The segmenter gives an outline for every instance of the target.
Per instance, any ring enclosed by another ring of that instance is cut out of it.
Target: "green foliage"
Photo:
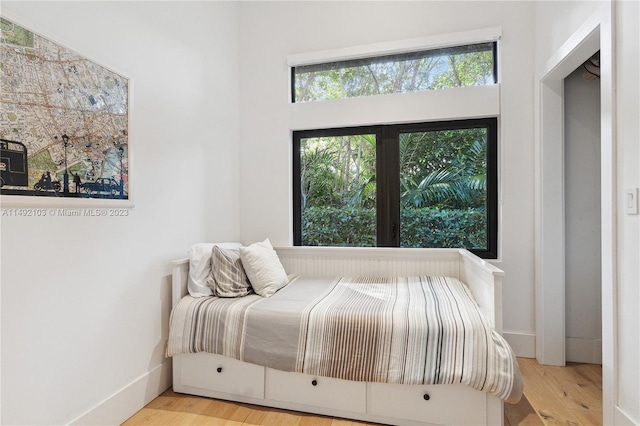
[[[357,208],[348,206],[340,207],[326,206],[328,207],[309,207],[302,212],[302,245],[317,246],[376,246],[376,213],[374,208]]]
[[[486,203],[486,130],[482,128],[471,128],[434,131],[404,133],[400,135],[400,160],[401,202],[406,207],[441,207],[462,209],[471,208],[482,208]]]
[[[303,209],[315,206],[331,206],[338,207],[348,205],[364,207],[375,207],[376,185],[375,155],[376,145],[375,135],[366,134],[329,137],[308,138],[301,141],[301,192]]]
[[[485,213],[486,187],[486,129],[465,129],[417,132],[400,134],[400,176],[401,246],[406,247],[449,247],[486,248],[486,217]],[[302,221],[302,245],[354,246],[376,246],[376,212],[375,135],[356,135],[305,139],[301,145]]]
[[[357,60],[309,66],[296,67],[295,84],[296,102],[314,101],[386,94],[412,92],[438,89],[493,84],[493,54],[490,45],[483,45],[446,49],[423,57],[405,58],[395,58],[383,57],[378,60]]]
[[[493,84],[493,53],[489,51],[476,52],[447,56],[448,67],[445,72],[436,76],[433,83],[433,89],[474,86],[489,84]]]
[[[400,135],[400,167],[401,203],[407,207],[482,208],[486,203],[486,129],[461,129],[404,133]],[[305,139],[301,145],[301,183],[302,209],[313,206],[350,206],[366,208],[374,207],[376,203],[375,135],[354,135]]]
[[[401,210],[401,247],[445,247],[486,248],[486,215],[484,209],[463,209],[412,208]],[[346,206],[341,208],[331,207],[311,207],[303,211],[302,220],[302,245],[317,246],[376,246],[376,217],[374,208],[359,208]]]
[[[418,209],[401,209],[401,247],[452,248],[487,249],[486,213],[484,209],[445,209],[422,208]]]
[[[312,203],[320,205],[332,205],[337,201],[333,190],[334,174],[332,167],[334,160],[332,152],[326,147],[317,147],[304,150],[301,154],[301,181],[302,203],[303,209]]]

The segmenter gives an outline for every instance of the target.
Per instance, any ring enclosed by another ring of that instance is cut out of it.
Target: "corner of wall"
[[[129,384],[108,397],[69,423],[71,425],[80,425],[87,426],[92,425],[121,424],[166,390],[172,385],[172,364],[171,359],[165,359],[162,363]]]

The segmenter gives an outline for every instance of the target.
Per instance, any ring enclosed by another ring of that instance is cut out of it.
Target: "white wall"
[[[238,163],[239,159],[238,52],[238,4],[212,2],[2,2],[2,14],[134,79],[131,142],[134,158],[133,170],[135,206],[126,218],[54,217],[37,218],[3,217],[1,222],[2,274],[2,395],[2,424],[65,424],[69,422],[115,424],[121,422],[168,385],[169,362],[164,359],[170,301],[169,259],[184,257],[190,244],[205,240],[236,240],[239,235]],[[106,403],[82,418],[82,414],[102,403]]]
[[[556,51],[564,41],[568,39],[584,22],[588,18],[606,1],[591,0],[577,1],[571,0],[565,1],[551,0],[553,1],[537,0],[535,3],[535,20],[536,24],[535,39],[536,46],[535,51],[536,65],[544,64],[552,53]]]
[[[600,88],[599,79],[587,81],[582,77],[586,70],[581,66],[564,80],[565,111],[564,115],[565,135],[564,147],[565,179],[565,232],[566,356],[567,361],[597,363],[601,363],[602,304],[601,293],[601,252],[600,153]]]
[[[617,161],[618,209],[617,219],[618,233],[618,244],[617,248],[618,262],[617,274],[618,282],[618,370],[617,405],[621,413],[638,425],[640,424],[640,321],[640,242],[640,215],[629,216],[625,213],[623,202],[625,188],[640,187],[640,16],[640,3],[636,1],[617,1],[616,6],[616,75],[617,83],[616,120]]]
[[[617,219],[616,244],[617,263],[615,267],[617,290],[616,296],[618,332],[613,338],[617,343],[616,365],[603,365],[605,375],[612,375],[614,386],[610,395],[604,395],[605,423],[628,424],[640,424],[640,336],[638,306],[640,302],[639,280],[640,274],[640,235],[639,216],[629,216],[624,213],[622,201],[624,188],[640,186],[640,137],[638,129],[640,114],[640,92],[638,76],[640,71],[639,37],[640,5],[637,1],[616,1],[614,18],[615,24],[615,51],[614,68],[616,83],[615,115],[614,119],[617,169],[616,173]],[[556,2],[536,1],[536,67],[542,70],[547,59],[604,3],[585,1]],[[614,408],[605,405],[611,400]]]
[[[288,55],[429,36],[501,26],[503,30],[501,61],[500,120],[501,249],[502,259],[495,264],[506,271],[504,286],[504,333],[521,355],[534,356],[533,217],[533,68],[533,2],[395,2],[242,2],[240,35],[241,57],[241,173],[241,235],[244,243],[270,237],[274,244],[289,244],[292,240],[291,211],[291,128],[296,126],[300,117],[288,101],[289,75],[286,60]],[[361,108],[351,108],[339,118],[341,124],[367,124]],[[412,120],[417,112],[398,101],[397,107],[388,121]],[[314,118],[314,124],[324,128],[334,125],[337,118],[324,111]],[[438,96],[423,95],[424,103]]]

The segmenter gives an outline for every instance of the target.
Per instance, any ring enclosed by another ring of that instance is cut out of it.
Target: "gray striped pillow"
[[[211,272],[207,280],[207,284],[212,290],[214,295],[220,297],[242,297],[252,292],[252,288],[242,264],[239,251],[237,250],[223,249],[215,245],[212,250],[211,263]]]

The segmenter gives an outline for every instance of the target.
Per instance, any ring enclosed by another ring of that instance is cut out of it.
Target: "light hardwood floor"
[[[570,363],[565,367],[543,366],[539,364],[533,359],[518,359],[524,382],[524,391],[527,399],[546,425],[576,425],[593,426],[602,425],[602,369],[600,365]]]
[[[505,404],[505,426],[544,426],[548,425],[597,426],[602,424],[602,375],[600,366],[587,364],[571,364],[566,367],[541,366],[534,359],[518,358],[524,381],[525,397],[516,405]],[[124,423],[124,426],[153,425],[252,425],[344,426],[371,425],[366,423],[256,406],[174,393],[172,390],[167,390]]]

